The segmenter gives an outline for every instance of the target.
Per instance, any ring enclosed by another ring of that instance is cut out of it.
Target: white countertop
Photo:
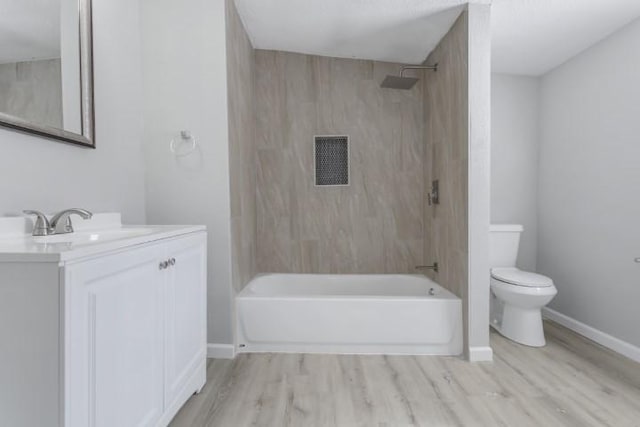
[[[191,233],[206,231],[206,226],[172,225],[142,225],[138,226],[122,225],[120,214],[95,214],[91,220],[83,220],[78,217],[72,217],[75,233],[32,238],[31,231],[34,222],[28,217],[10,217],[0,218],[0,262],[65,262],[138,245]]]

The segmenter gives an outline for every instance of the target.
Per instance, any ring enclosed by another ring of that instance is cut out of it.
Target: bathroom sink
[[[34,242],[40,244],[59,244],[85,245],[140,236],[152,233],[154,230],[151,228],[118,228],[116,229],[95,230],[87,231],[81,231],[72,233],[38,237],[32,237]]]
[[[82,221],[78,220],[73,223],[74,232],[65,234],[55,234],[47,236],[32,236],[34,221],[27,217],[0,217],[0,262],[30,262],[36,260],[43,262],[56,262],[73,260],[152,242],[184,235],[189,233],[206,231],[205,226],[177,225],[138,225],[132,226],[122,225],[120,213],[96,213],[89,219]]]

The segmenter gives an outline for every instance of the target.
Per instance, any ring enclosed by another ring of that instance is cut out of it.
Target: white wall
[[[233,344],[231,315],[232,299],[230,256],[230,208],[226,65],[225,10],[224,0],[141,0],[142,15],[144,99],[147,219],[149,223],[172,224],[206,224],[209,233],[208,292],[208,341],[217,344]],[[189,156],[177,158],[168,150],[171,138],[178,138],[181,129],[189,129],[199,142],[197,151]]]
[[[493,355],[489,341],[489,299],[490,295],[489,274],[489,261],[490,187],[491,107],[490,103],[491,89],[491,66],[490,5],[478,4],[469,4],[469,33],[468,70],[469,86],[468,98],[469,106],[469,138],[468,193],[469,201],[468,210],[469,258],[468,271],[469,277],[468,308],[468,358],[472,361],[492,360]]]
[[[541,85],[541,142],[539,180],[539,222],[538,271],[553,278],[560,292],[550,306],[559,312],[636,346],[640,346],[638,303],[640,299],[640,265],[633,261],[640,252],[640,22],[636,21],[543,77]]]
[[[97,150],[86,149],[0,128],[0,143],[2,150],[0,157],[0,215],[20,214],[23,209],[38,209],[51,212],[74,206],[87,208],[95,212],[121,211],[125,221],[132,223],[144,223],[144,176],[141,143],[142,130],[141,113],[141,88],[138,3],[127,0],[94,1],[94,53]]]
[[[539,78],[525,77],[498,74],[492,74],[492,128],[491,157],[491,223],[523,224],[525,229],[521,239],[518,261],[518,267],[528,271],[535,271],[537,264],[537,204],[538,186],[537,179],[539,139]]]

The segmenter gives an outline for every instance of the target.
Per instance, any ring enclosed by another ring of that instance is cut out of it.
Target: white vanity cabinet
[[[176,229],[167,237],[86,256],[73,257],[57,262],[13,262],[0,259],[0,366],[0,425],[90,427],[165,426],[190,396],[204,385],[206,373],[206,233],[200,229],[182,234]]]

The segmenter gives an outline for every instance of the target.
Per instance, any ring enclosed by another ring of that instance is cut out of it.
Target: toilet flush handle
[[[636,258],[634,260],[635,263],[640,263],[640,257]]]

